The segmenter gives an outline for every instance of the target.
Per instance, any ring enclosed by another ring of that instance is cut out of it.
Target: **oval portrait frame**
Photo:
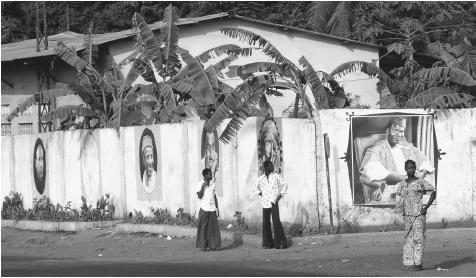
[[[41,196],[44,192],[45,188],[46,174],[46,152],[41,138],[38,138],[35,143],[33,153],[33,175],[36,189]],[[42,152],[43,152],[43,176],[41,179],[38,177],[36,161],[37,161],[37,151],[39,147]]]
[[[153,152],[154,156],[154,170],[157,171],[158,161],[156,144],[155,143],[155,139],[153,133],[150,129],[146,128],[145,128],[142,133],[141,137],[140,137],[138,154],[139,156],[139,174],[141,182],[143,181],[143,173],[145,169],[142,152],[142,144],[144,136],[150,136],[152,143]],[[150,193],[154,191],[156,185],[154,183],[154,187],[150,190],[146,188],[143,189],[148,193]]]

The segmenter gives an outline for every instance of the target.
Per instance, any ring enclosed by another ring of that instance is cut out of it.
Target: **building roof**
[[[67,45],[72,46],[78,51],[84,49],[83,43],[85,35],[69,31],[49,36],[48,37],[49,49],[36,52],[36,39],[31,39],[13,43],[6,44],[2,44],[1,51],[1,62],[40,57],[51,56],[56,55],[54,48],[59,40]],[[192,18],[182,18],[178,19],[177,25],[189,25],[211,20],[227,18],[233,18],[265,25],[279,28],[284,31],[290,30],[304,33],[319,37],[340,41],[340,42],[361,45],[376,48],[382,47],[370,43],[360,42],[348,39],[289,26],[271,23],[236,15],[231,15],[227,13],[216,14]],[[99,34],[93,34],[92,37],[95,44],[99,45],[134,36],[133,29],[123,30],[123,31]],[[165,24],[160,21],[148,25],[151,30],[156,30],[161,28]]]

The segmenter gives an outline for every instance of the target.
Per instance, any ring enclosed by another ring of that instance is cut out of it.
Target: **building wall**
[[[288,59],[300,67],[298,60],[304,55],[316,71],[323,71],[329,73],[342,63],[357,60],[369,62],[373,60],[378,60],[378,49],[370,47],[360,46],[351,44],[345,45],[337,41],[292,31],[282,31],[277,28],[235,19],[205,22],[190,26],[180,26],[179,46],[186,49],[194,56],[214,47],[226,44],[234,44],[243,47],[249,47],[248,43],[243,43],[236,39],[231,38],[221,33],[219,28],[227,26],[244,28],[261,35],[270,42]],[[373,108],[378,107],[379,95],[376,89],[377,79],[368,77],[360,73],[349,74],[344,78],[338,78],[346,91],[361,96],[361,103],[366,104]],[[122,63],[134,50],[134,44],[132,40],[123,39],[109,44],[110,52],[117,64]],[[275,116],[281,116],[284,109],[294,102],[294,93],[285,93],[284,97],[269,97],[270,102],[275,110]],[[241,65],[261,61],[271,61],[269,57],[258,51],[254,51],[251,57],[241,57],[230,64],[232,65]],[[224,82],[234,87],[243,82],[239,77],[233,78],[225,77]],[[131,66],[127,65],[121,69],[125,77]],[[226,57],[224,56],[211,61],[207,64],[214,63]],[[140,76],[136,83],[145,83]]]
[[[1,96],[1,101],[2,105],[9,105],[8,110],[2,111],[2,125],[10,125],[11,134],[31,133],[38,133],[38,108],[36,104],[32,106],[20,116],[14,118],[11,123],[6,121],[8,114],[16,108],[20,104],[33,95],[38,92],[39,85],[40,81],[38,79],[37,68],[44,66],[39,59],[29,59],[20,61],[2,62],[2,73]],[[70,66],[56,58],[52,73],[50,74],[55,78],[50,80],[50,88],[53,89],[57,81],[63,83],[74,83],[76,79],[76,71]],[[54,105],[61,106],[71,104],[71,97],[59,97]],[[22,130],[21,124],[33,124],[29,130]],[[3,79],[9,83],[4,82]]]
[[[199,180],[204,164],[200,157],[201,135],[204,121],[110,129],[55,132],[37,135],[2,136],[2,195],[7,195],[11,190],[22,193],[26,207],[31,207],[33,198],[40,196],[35,187],[32,164],[34,144],[39,136],[43,141],[46,152],[46,185],[45,194],[55,203],[65,204],[70,200],[75,208],[80,206],[82,195],[93,206],[104,193],[109,193],[116,208],[116,217],[126,217],[129,212],[141,211],[148,216],[151,207],[169,209],[174,215],[178,208],[183,208],[194,215],[198,216],[198,203],[194,188]],[[289,186],[288,193],[280,203],[280,212],[283,223],[289,227],[301,228],[314,227],[329,227],[330,220],[328,187],[325,166],[326,160],[322,156],[324,144],[320,134],[327,133],[330,141],[329,171],[332,211],[334,226],[343,232],[349,225],[354,228],[395,224],[397,220],[390,208],[355,206],[352,201],[352,192],[346,162],[340,158],[347,152],[350,121],[346,113],[352,112],[356,115],[378,114],[384,112],[402,112],[402,110],[326,110],[319,113],[321,130],[316,141],[315,126],[313,120],[283,118],[277,119],[282,145],[282,175]],[[440,223],[444,217],[449,222],[470,221],[474,218],[475,196],[474,126],[476,116],[474,108],[439,112],[434,124],[439,148],[446,153],[439,162],[436,205],[429,210],[428,223]],[[252,191],[254,182],[258,176],[258,133],[264,118],[248,118],[233,141],[226,145],[220,142],[219,158],[220,163],[217,181],[223,187],[217,192],[222,219],[232,220],[235,211],[240,211],[248,223],[258,224],[261,220],[261,209],[259,199]],[[158,194],[144,198],[140,197],[142,185],[138,166],[140,157],[139,138],[146,127],[153,132],[157,149]],[[405,110],[406,113],[426,113],[421,110]],[[226,121],[218,128],[219,134],[225,127]]]

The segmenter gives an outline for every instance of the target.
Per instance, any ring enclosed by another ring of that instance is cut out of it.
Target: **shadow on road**
[[[23,257],[4,257],[2,260],[2,268],[1,275],[13,277],[24,276],[33,276],[37,277],[58,276],[74,277],[81,276],[106,276],[110,277],[114,276],[123,277],[135,276],[146,277],[155,276],[153,277],[167,276],[178,277],[176,276],[215,277],[245,276],[252,277],[276,276],[278,277],[301,276],[327,276],[322,273],[313,274],[301,272],[271,270],[264,268],[252,268],[241,265],[236,265],[236,262],[230,262],[226,264],[222,262],[192,263],[164,263],[160,262],[154,263],[109,262],[99,261],[77,261],[37,260],[33,261],[29,260],[25,262]]]
[[[442,268],[449,269],[453,268],[457,266],[469,263],[475,263],[476,261],[474,258],[474,257],[469,256],[456,260],[439,263],[438,266]]]

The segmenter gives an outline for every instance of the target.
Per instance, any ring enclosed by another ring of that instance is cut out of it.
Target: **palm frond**
[[[337,5],[332,16],[329,21],[326,27],[326,31],[330,34],[343,37],[348,37],[351,33],[352,29],[350,20],[352,16],[352,1],[340,1]]]
[[[135,13],[132,19],[132,23],[137,38],[137,42],[140,49],[145,58],[153,63],[156,69],[159,70],[162,68],[163,63],[162,56],[159,45],[154,34],[150,29],[145,21],[139,13]]]
[[[246,42],[250,45],[254,46],[257,43],[264,53],[274,59],[277,63],[294,64],[286,58],[280,53],[278,49],[274,46],[267,40],[261,36],[255,33],[245,29],[236,27],[221,27],[220,30],[222,33],[232,38],[238,38],[241,42]]]
[[[308,22],[312,29],[318,32],[325,33],[327,29],[327,25],[333,14],[339,2],[323,1],[318,1],[311,4],[310,10],[310,14]]]
[[[200,62],[205,63],[209,61],[210,59],[215,58],[224,54],[228,54],[229,51],[240,49],[241,48],[237,45],[233,44],[225,44],[207,50],[198,55],[196,58],[200,60]]]
[[[323,86],[319,78],[311,65],[303,55],[299,60],[299,62],[304,68],[304,75],[307,82],[310,85],[311,89],[317,109],[325,109],[329,108],[329,104],[328,95]]]
[[[382,70],[378,67],[375,64],[361,61],[351,61],[342,64],[335,68],[329,75],[332,79],[343,76],[347,74],[359,71],[369,76],[376,78],[383,81],[388,84],[392,82],[391,78]]]
[[[190,54],[187,50],[179,48],[178,52],[186,64],[190,75],[194,81],[195,87],[191,90],[190,94],[194,101],[201,105],[210,105],[214,103],[214,96],[212,87],[204,70],[201,64],[194,58]]]
[[[165,75],[169,76],[173,76],[178,72],[181,67],[181,63],[179,59],[177,54],[178,40],[178,28],[176,22],[178,19],[175,8],[171,4],[164,10],[164,16],[163,21],[165,24],[162,28],[162,34],[166,37],[165,44],[163,51],[163,57],[166,64],[165,69]]]
[[[455,83],[466,86],[476,86],[476,81],[467,73],[462,70],[456,68],[442,67],[431,68],[423,69],[415,73],[413,77],[420,81],[429,82],[441,82],[445,83],[449,81]]]
[[[412,99],[409,99],[406,105],[406,108],[442,108],[440,109],[449,108],[454,108],[460,106],[467,107],[471,107],[471,102],[473,98],[471,95],[460,93],[458,93],[451,89],[446,87],[434,87],[420,93]]]
[[[73,116],[80,117],[80,116],[84,117],[93,118],[99,118],[99,114],[92,110],[84,107],[73,105],[66,105],[68,106],[63,106],[55,109],[44,115],[41,118],[42,121],[46,121],[51,122],[49,121],[63,120],[67,118],[71,118]]]

